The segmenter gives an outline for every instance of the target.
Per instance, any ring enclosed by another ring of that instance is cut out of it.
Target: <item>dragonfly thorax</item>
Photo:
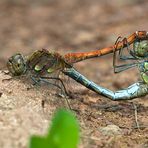
[[[64,60],[61,55],[55,52],[49,52],[48,50],[42,49],[44,50],[39,50],[35,52],[30,56],[27,59],[27,67],[31,73],[35,74],[33,75],[38,75],[40,76],[45,74],[49,74],[62,70],[66,67],[66,64]]]
[[[133,48],[135,53],[135,56],[141,58],[139,57],[145,58],[143,57],[148,57],[148,41],[146,40],[142,40],[144,41],[138,41],[137,43],[137,41],[133,44]]]
[[[148,61],[146,61],[140,64],[139,65],[140,74],[142,79],[144,83],[148,84]]]

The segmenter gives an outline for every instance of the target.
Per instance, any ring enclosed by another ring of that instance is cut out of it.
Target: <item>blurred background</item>
[[[126,37],[137,30],[147,30],[148,20],[147,22],[148,14],[148,0],[103,0],[105,1],[99,0],[40,0],[1,0],[0,3],[0,68],[4,68],[7,58],[17,52],[20,52],[26,55],[37,49],[45,48],[64,52],[64,53],[68,52],[87,51],[93,50],[111,45],[113,45],[116,39],[120,35]]]

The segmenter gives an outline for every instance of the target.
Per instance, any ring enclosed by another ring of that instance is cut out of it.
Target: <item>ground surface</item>
[[[78,1],[80,0],[67,0],[63,1],[57,0],[45,1],[36,1],[30,0],[22,2],[18,0],[5,0],[0,2],[0,66],[2,70],[6,69],[6,59],[18,51],[26,55],[37,49],[46,48],[58,51],[62,53],[93,50],[111,45],[113,45],[116,39],[119,35],[123,36],[127,36],[137,30],[147,30],[148,23],[147,19],[148,15],[148,3],[146,0],[128,1],[120,0],[117,4],[115,0],[108,1],[88,0]],[[82,137],[80,145],[81,148],[114,147],[134,147],[139,148],[148,147],[148,102],[147,97],[141,98],[131,101],[113,102],[92,92],[80,85],[71,81],[70,85],[73,98],[69,100],[73,109],[77,110],[76,113],[81,125],[81,133]],[[31,83],[23,83],[26,81],[15,79],[9,80],[2,80],[11,77],[6,75],[1,71],[0,76],[0,148],[26,148],[29,136],[33,134],[45,134],[49,122],[53,113],[57,108],[66,107],[64,99],[56,95],[56,91],[45,87],[28,89]],[[139,79],[139,75],[136,69],[129,70],[119,74],[113,74],[112,61],[112,55],[100,58],[89,60],[76,64],[75,67],[90,79],[103,86],[113,90],[117,90],[128,86]],[[137,108],[138,116],[138,121],[141,127],[140,129],[135,129],[135,112],[133,102]],[[106,135],[103,131],[104,127],[108,127],[108,125],[117,125],[111,127],[111,134],[108,130]],[[43,99],[47,100],[43,110],[41,103]]]

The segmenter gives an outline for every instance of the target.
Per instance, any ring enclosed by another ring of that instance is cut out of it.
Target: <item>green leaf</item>
[[[61,109],[57,112],[56,112],[53,118],[51,127],[49,130],[49,134],[48,132],[47,137],[40,137],[34,136],[31,138],[30,147],[31,148],[77,148],[79,141],[79,127],[78,122],[75,118],[74,114],[72,112],[62,109]]]
[[[60,109],[57,113],[56,112],[54,119],[53,117],[53,122],[47,138],[49,139],[51,143],[49,143],[55,147],[53,148],[77,148],[77,147],[79,140],[79,126],[77,120],[76,121],[75,117],[72,112]]]
[[[32,136],[30,142],[29,147],[32,148],[49,148],[49,147],[48,143],[47,138],[36,136]]]

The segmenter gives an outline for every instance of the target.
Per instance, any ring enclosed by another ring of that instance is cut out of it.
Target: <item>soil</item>
[[[0,148],[26,148],[28,144],[30,136],[34,134],[45,135],[53,114],[57,108],[63,107],[67,108],[64,98],[58,95],[56,90],[46,86],[38,87],[31,87],[31,83],[24,80],[7,75],[3,72],[6,68],[6,60],[15,53],[20,52],[26,56],[36,50],[43,48],[51,49],[59,52],[63,54],[68,52],[89,51],[109,46],[114,44],[118,36],[126,37],[134,32],[138,30],[147,30],[148,22],[148,0],[123,0],[117,1],[113,0],[107,1],[91,0],[66,0],[62,1],[58,0],[46,0],[42,1],[28,0],[23,1],[15,0],[2,0],[0,3],[0,54],[0,129]],[[81,129],[81,137],[80,148],[97,148],[101,147],[110,148],[125,148],[127,147],[144,148],[148,147],[148,102],[147,97],[138,98],[130,101],[123,101],[115,102],[93,92],[71,80],[69,84],[72,97],[69,101],[80,123]],[[118,90],[125,88],[139,80],[139,74],[136,68],[131,69],[118,74],[113,74],[112,59],[112,54],[106,56],[81,62],[74,65],[79,71],[93,81],[100,85],[112,90]],[[113,132],[105,134],[101,131],[107,126],[112,125],[119,132]],[[137,129],[135,116],[137,111],[137,119],[141,129]],[[43,99],[45,103],[44,109],[42,106]],[[65,81],[67,84],[69,81]]]

